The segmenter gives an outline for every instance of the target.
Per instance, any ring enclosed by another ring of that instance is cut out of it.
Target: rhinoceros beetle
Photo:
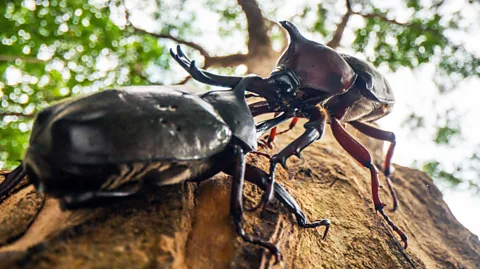
[[[390,112],[395,100],[392,89],[386,78],[369,63],[352,56],[343,53],[339,53],[342,57],[352,68],[358,76],[354,84],[345,96],[341,95],[325,104],[326,110],[337,110],[339,106],[347,106],[347,108],[341,107],[341,109],[346,109],[350,115],[344,116],[341,120],[348,123],[356,129],[368,136],[381,140],[391,142],[385,158],[384,165],[384,174],[386,178],[388,187],[391,194],[393,207],[390,211],[395,211],[398,207],[398,201],[390,180],[391,170],[391,161],[396,143],[395,133],[381,130],[364,122],[372,122],[385,116]],[[287,130],[277,133],[276,127],[272,128],[267,140],[263,142],[270,148],[276,135],[284,133],[294,128],[299,120],[295,117],[291,122]],[[366,109],[373,109],[366,106],[372,106],[374,111],[366,115],[362,114]],[[362,94],[359,97],[358,93]],[[356,95],[352,94],[358,92]]]
[[[68,209],[94,205],[105,199],[134,195],[145,185],[166,185],[188,181],[202,181],[222,171],[233,176],[230,210],[237,232],[244,240],[267,248],[279,260],[281,254],[274,244],[246,234],[242,228],[243,216],[242,193],[244,177],[264,190],[267,186],[268,175],[260,169],[245,162],[246,153],[254,151],[257,146],[255,124],[245,99],[245,90],[253,76],[243,78],[232,90],[220,90],[194,94],[171,87],[161,86],[139,86],[102,91],[82,98],[70,100],[49,107],[39,113],[34,123],[29,147],[21,164],[9,174],[0,186],[0,197],[4,197],[26,174],[37,189],[60,199],[62,206]],[[274,184],[275,197],[295,215],[300,226],[306,228],[326,226],[325,237],[330,223],[328,218],[307,223],[305,215],[291,195],[280,184]],[[272,127],[277,122],[271,120]]]
[[[380,200],[379,193],[378,172],[367,149],[352,137],[343,127],[343,123],[349,123],[363,133],[374,138],[390,141],[391,145],[385,163],[385,171],[389,185],[390,160],[392,156],[396,138],[393,133],[384,131],[365,123],[379,119],[390,112],[395,100],[390,86],[383,76],[370,65],[354,57],[338,53],[324,45],[304,38],[293,24],[286,21],[279,22],[289,32],[290,40],[288,48],[279,59],[272,73],[266,78],[256,78],[251,80],[248,90],[266,99],[249,105],[253,117],[274,112],[277,116],[276,124],[293,117],[304,117],[309,120],[303,127],[307,130],[300,136],[271,158],[270,175],[267,189],[259,205],[268,201],[272,194],[275,168],[278,163],[285,167],[287,159],[294,154],[300,157],[300,152],[310,144],[322,137],[326,123],[330,124],[334,136],[341,146],[362,165],[370,170],[372,182],[372,195],[375,208],[404,242],[404,248],[408,247],[408,239],[405,233],[396,226],[384,212],[385,204]],[[243,78],[238,76],[222,76],[213,74],[197,67],[194,61],[190,61],[178,46],[177,53],[172,55],[179,64],[195,79],[203,83],[230,88]],[[261,134],[272,128],[271,124],[257,124],[257,133]],[[396,198],[393,206],[396,207]]]

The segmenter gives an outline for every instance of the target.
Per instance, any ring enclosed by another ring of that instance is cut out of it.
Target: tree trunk
[[[228,176],[221,174],[201,184],[189,183],[146,190],[139,195],[98,208],[61,212],[55,199],[41,197],[30,185],[20,188],[0,204],[0,258],[2,268],[263,268],[270,267],[279,268],[478,268],[480,264],[480,240],[456,220],[443,200],[441,193],[425,173],[397,165],[392,179],[400,202],[399,211],[389,214],[392,220],[409,235],[409,249],[403,250],[398,238],[374,210],[370,192],[370,174],[343,151],[330,136],[323,139],[313,144],[303,154],[303,159],[290,158],[288,171],[278,168],[277,180],[287,188],[304,210],[310,220],[329,218],[332,223],[328,239],[322,240],[323,229],[300,229],[294,219],[276,200],[263,212],[246,213],[245,230],[275,242],[282,251],[283,261],[275,267],[271,255],[263,249],[244,242],[235,233],[229,215],[230,180]],[[301,127],[279,138],[277,149],[301,133]],[[247,205],[261,193],[248,183],[245,192]],[[268,163],[266,158],[255,155],[248,160],[266,171]],[[364,139],[375,153],[382,144]],[[389,204],[390,200],[386,187],[381,186],[382,199]]]

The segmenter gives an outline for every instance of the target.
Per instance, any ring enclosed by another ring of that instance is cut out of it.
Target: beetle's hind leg
[[[349,122],[352,126],[364,134],[368,136],[376,139],[391,142],[385,158],[384,163],[384,174],[386,178],[387,184],[392,197],[393,202],[393,206],[390,210],[391,212],[395,211],[398,207],[398,201],[396,193],[392,186],[390,177],[391,173],[391,161],[396,143],[396,138],[393,132],[386,131],[376,128],[375,127],[358,121]]]
[[[242,239],[246,241],[266,248],[274,255],[276,259],[276,263],[280,262],[281,256],[280,252],[275,245],[269,242],[256,237],[247,235],[244,230],[242,225],[243,221],[243,204],[242,200],[243,186],[244,179],[246,166],[245,155],[242,148],[238,145],[234,145],[234,151],[235,159],[233,173],[232,190],[231,194],[230,209],[230,214],[232,215],[235,228],[237,233]]]
[[[404,248],[407,248],[408,244],[408,238],[406,234],[395,225],[385,213],[383,209],[385,206],[385,204],[381,202],[379,195],[378,171],[375,166],[372,162],[372,159],[368,150],[351,136],[346,131],[342,126],[338,119],[332,117],[331,126],[332,132],[334,136],[341,146],[353,157],[360,163],[365,167],[369,169],[371,173],[371,180],[372,196],[375,206],[375,210],[379,212],[388,224],[401,238],[404,243]]]

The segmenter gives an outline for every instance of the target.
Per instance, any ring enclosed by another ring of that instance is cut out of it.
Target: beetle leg
[[[260,137],[264,133],[274,127],[287,120],[291,117],[288,113],[284,113],[279,116],[275,118],[268,120],[266,120],[261,122],[256,125],[256,129],[257,137]]]
[[[232,88],[244,77],[230,76],[222,76],[214,74],[197,67],[195,64],[195,61],[191,61],[183,52],[179,44],[177,47],[177,53],[174,52],[173,49],[170,49],[170,53],[173,58],[196,80],[203,83],[215,86]]]
[[[295,127],[298,122],[299,118],[298,117],[294,117],[290,123],[289,127],[287,127],[289,128],[278,133],[276,134],[278,135],[283,134],[291,130]]]
[[[264,157],[268,159],[272,158],[270,157],[272,156],[267,153],[262,152],[258,151],[251,151],[250,154],[256,154]]]
[[[310,121],[305,124],[306,131],[299,137],[271,158],[270,163],[270,175],[269,180],[267,183],[267,189],[258,205],[255,206],[252,210],[256,209],[263,205],[266,205],[271,198],[273,191],[273,186],[275,175],[275,170],[278,163],[280,163],[286,169],[286,161],[290,156],[295,155],[299,158],[301,157],[300,152],[306,147],[316,140],[321,138],[323,135],[326,122],[327,114],[326,110],[318,106],[313,109],[309,112]]]
[[[258,102],[252,103],[248,105],[250,111],[253,117],[255,117],[264,114],[273,112],[268,103],[269,102],[264,101],[260,101]]]
[[[4,180],[0,185],[0,199],[9,193],[26,175],[26,172],[21,163],[19,166],[18,166],[7,174]]]
[[[380,213],[389,225],[401,238],[404,243],[404,248],[407,248],[408,244],[408,239],[405,233],[398,228],[383,211],[385,204],[381,202],[378,191],[378,172],[375,166],[372,161],[370,154],[367,149],[346,132],[339,120],[335,118],[332,118],[331,125],[334,136],[341,146],[353,157],[365,167],[369,169],[371,173],[371,178],[372,182],[371,186],[373,199],[376,211],[380,212]]]
[[[295,127],[298,122],[299,118],[298,117],[294,117],[290,123],[289,128],[280,132],[277,132],[277,127],[272,128],[269,135],[266,138],[266,140],[264,139],[261,141],[263,145],[272,149],[274,146],[275,139],[277,135],[280,135],[285,133],[291,130]],[[278,113],[275,113],[275,117],[276,117]]]
[[[322,219],[311,222],[307,222],[306,216],[296,201],[290,194],[283,186],[276,182],[274,184],[274,194],[275,198],[287,208],[289,212],[295,215],[298,225],[303,228],[315,228],[321,226],[326,226],[325,231],[322,239],[326,239],[330,225],[330,221],[327,219]],[[267,186],[268,175],[262,170],[252,165],[246,164],[246,170],[245,179],[250,182],[254,184],[263,190],[266,190]]]
[[[364,134],[370,137],[381,140],[391,142],[385,158],[384,165],[384,174],[386,178],[387,184],[393,200],[393,208],[389,211],[395,211],[398,207],[398,200],[395,191],[392,186],[390,177],[391,173],[391,159],[393,155],[394,149],[396,145],[396,141],[395,134],[392,132],[382,130],[375,127],[358,121],[349,122],[352,126]]]
[[[270,131],[270,134],[265,138],[260,140],[259,143],[264,146],[271,149],[273,148],[275,138],[277,131],[277,127],[273,127]],[[274,118],[275,118],[280,114],[279,112],[275,112],[274,114]]]
[[[259,238],[252,236],[246,235],[244,230],[242,226],[243,218],[243,204],[242,200],[243,186],[245,175],[245,170],[246,166],[245,155],[242,148],[238,145],[234,145],[234,150],[235,160],[234,165],[231,197],[230,206],[230,212],[233,218],[234,224],[237,232],[242,239],[253,244],[260,245],[266,248],[274,255],[276,259],[276,264],[281,260],[281,255],[277,247],[273,244],[267,241],[264,241]]]

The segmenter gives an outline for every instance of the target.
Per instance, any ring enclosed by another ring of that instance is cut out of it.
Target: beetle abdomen
[[[166,87],[131,87],[119,90],[108,90],[84,97],[62,105],[62,109],[51,108],[47,119],[43,119],[41,124],[36,124],[30,142],[30,150],[59,162],[73,164],[112,164],[142,162],[153,162],[165,160],[197,160],[211,156],[221,151],[229,142],[231,138],[231,131],[211,105],[196,96]]]
[[[370,63],[349,55],[341,53],[341,55],[344,59],[353,69],[357,73],[359,77],[355,83],[355,87],[359,88],[360,91],[364,90],[364,95],[371,99],[375,99],[383,103],[394,103],[395,100],[392,88],[384,76],[373,67]]]
[[[25,157],[23,164],[31,181],[39,190],[44,191],[55,197],[62,197],[66,195],[78,194],[101,191],[108,192],[117,190],[123,186],[128,185],[134,185],[148,183],[159,185],[167,185],[179,183],[191,179],[195,179],[213,167],[213,158],[209,158],[201,160],[170,162],[166,161],[149,163],[145,162],[124,163],[115,165],[113,164],[107,165],[103,164],[91,165],[59,164],[29,151]]]

